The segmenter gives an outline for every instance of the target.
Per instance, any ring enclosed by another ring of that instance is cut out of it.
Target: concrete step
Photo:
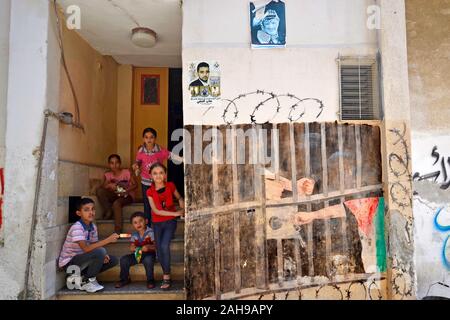
[[[146,289],[146,282],[133,282],[129,285],[119,289],[114,288],[114,282],[100,282],[105,288],[104,290],[94,293],[89,293],[78,290],[70,290],[66,288],[59,291],[56,298],[59,300],[182,300],[186,299],[185,296],[183,281],[173,281],[172,286],[170,290],[163,290],[159,288],[160,283],[156,282],[157,286],[153,289]]]
[[[105,238],[112,234],[114,231],[114,221],[112,220],[96,220],[96,224],[98,228],[99,236],[101,238]],[[184,238],[184,227],[185,225],[184,220],[177,220],[177,228],[175,234],[176,237]],[[129,218],[124,218],[122,225],[123,229],[122,230],[123,233],[132,233],[134,230],[130,222],[129,223]]]
[[[97,276],[98,281],[113,282],[119,280],[120,276],[120,266],[118,265],[102,273]],[[130,268],[130,276],[133,281],[146,281],[145,268],[141,263]],[[171,279],[179,281],[184,281],[184,263],[172,263],[171,268]],[[157,261],[154,266],[154,277],[157,281],[162,280],[162,276],[163,274],[161,266]]]
[[[144,212],[144,206],[142,202],[135,202],[137,203],[133,203],[124,207],[123,206],[122,212],[124,220],[128,220],[129,222],[129,219],[133,213],[138,211],[143,212]]]
[[[113,255],[119,258],[124,255],[126,255],[131,253],[129,249],[130,243],[130,239],[120,239],[115,243],[113,243],[106,246],[105,247],[109,255]],[[184,238],[174,238],[171,242],[170,250],[171,254],[171,261],[175,263],[182,263],[184,260]]]

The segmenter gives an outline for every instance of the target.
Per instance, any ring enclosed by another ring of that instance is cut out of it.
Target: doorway
[[[135,159],[136,153],[138,149],[142,144],[142,133],[145,128],[150,127],[154,128],[158,132],[157,143],[170,151],[180,141],[171,141],[170,137],[175,130],[183,128],[182,78],[182,70],[177,68],[176,69],[164,68],[147,68],[135,67],[133,78],[133,97],[132,128],[131,159]],[[184,169],[183,165],[176,165],[171,161],[164,163],[168,169],[168,180],[174,182],[180,192],[184,197]],[[139,192],[138,198],[141,197],[141,192]]]

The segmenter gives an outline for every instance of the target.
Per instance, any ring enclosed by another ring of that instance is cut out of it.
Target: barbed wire
[[[315,118],[319,118],[325,107],[323,102],[316,98],[304,98],[302,99],[290,93],[284,94],[276,94],[276,93],[258,89],[258,90],[251,92],[240,94],[236,97],[232,99],[220,99],[227,103],[224,109],[224,111],[221,117],[226,125],[232,125],[236,120],[238,118],[242,108],[238,108],[238,102],[243,99],[252,96],[260,96],[266,97],[260,101],[253,108],[249,108],[253,111],[249,115],[251,124],[260,124],[269,123],[280,113],[283,108],[280,102],[280,98],[286,98],[295,100],[295,103],[290,106],[287,119],[291,122],[299,121],[306,113],[306,107],[304,103],[310,101],[317,103],[318,113]],[[264,106],[267,106],[272,101],[276,102],[270,107],[273,108],[273,112],[266,121],[258,121],[257,116]],[[303,103],[303,109],[300,111],[298,116],[294,116],[294,114]],[[204,112],[203,116],[211,110],[215,107],[210,107]],[[232,116],[228,118],[228,116],[231,111]]]

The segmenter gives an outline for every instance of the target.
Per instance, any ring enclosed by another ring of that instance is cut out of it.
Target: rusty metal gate
[[[348,283],[383,278],[383,273],[367,273],[361,257],[361,241],[355,217],[347,211],[344,217],[318,219],[300,226],[292,225],[290,217],[297,212],[312,212],[342,203],[350,199],[382,196],[381,173],[380,131],[377,125],[325,123],[285,123],[281,124],[185,127],[191,137],[185,139],[186,177],[185,285],[188,299],[237,299],[328,284],[344,282]],[[296,183],[292,183],[291,190],[284,190],[280,198],[270,198],[264,170],[270,167],[276,180],[283,179],[296,182],[303,177],[310,177],[316,181],[312,195],[299,195]],[[211,155],[212,163],[194,163],[194,158],[203,152]],[[252,128],[258,138],[256,144],[251,142],[251,134],[244,140],[238,138],[240,133],[247,131]],[[347,267],[337,270],[332,258],[345,257]],[[265,156],[270,159],[270,164],[251,162],[253,156],[260,160]],[[245,156],[245,163],[238,163],[237,158]],[[220,161],[218,155],[223,155],[227,161]],[[198,136],[210,136],[205,141]],[[240,154],[239,150],[245,150],[245,154]]]

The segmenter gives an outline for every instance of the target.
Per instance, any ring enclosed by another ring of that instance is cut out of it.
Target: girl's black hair
[[[118,154],[111,154],[108,158],[108,163],[114,158],[115,158],[120,162],[118,163],[122,163],[121,158]]]
[[[152,171],[152,170],[158,167],[162,168],[166,174],[167,172],[167,168],[162,164],[158,162],[156,163],[155,163],[150,167],[149,172],[150,174]]]
[[[148,128],[147,128],[143,130],[143,134],[142,136],[144,137],[146,133],[152,133],[156,139],[157,137],[157,131],[154,129],[150,127]]]

